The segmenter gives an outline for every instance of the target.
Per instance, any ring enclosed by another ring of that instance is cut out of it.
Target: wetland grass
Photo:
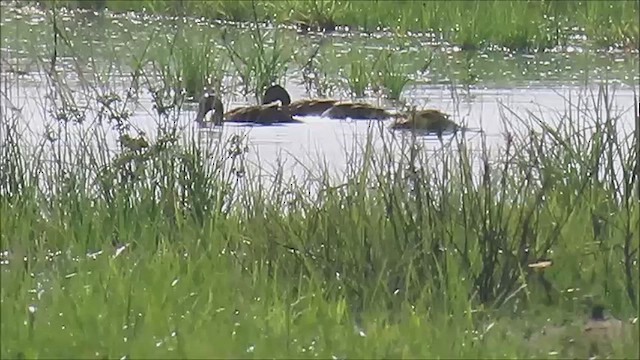
[[[90,3],[118,12],[132,11],[144,11],[157,14],[180,15],[244,22],[261,21],[299,24],[305,29],[317,28],[328,32],[343,25],[352,30],[374,31],[384,29],[405,33],[435,32],[446,41],[467,49],[480,49],[487,46],[503,47],[518,51],[541,50],[565,45],[567,40],[577,33],[584,34],[589,42],[601,47],[618,47],[638,50],[640,27],[640,4],[636,1],[507,1],[498,0],[484,1],[428,1],[424,2],[406,1],[395,3],[387,1],[350,1],[328,0],[298,1],[202,1],[156,0],[123,1],[115,0],[56,0],[58,4],[73,6],[79,3],[86,6]],[[49,6],[53,1],[41,1]]]
[[[227,63],[216,54],[216,48],[209,37],[205,35],[198,38],[190,39],[176,32],[177,44],[170,46],[170,55],[169,59],[174,58],[178,81],[182,90],[183,88],[188,98],[193,98],[201,95],[205,88],[214,87],[219,88],[219,84],[226,71]]]
[[[228,33],[224,32],[222,39],[224,47],[232,61],[237,73],[241,77],[246,94],[253,94],[258,104],[263,103],[263,95],[269,86],[282,80],[286,72],[293,49],[293,44],[286,45],[278,29],[263,30],[258,22],[258,10],[253,2],[253,21],[248,36],[230,39]]]
[[[381,51],[379,60],[377,61],[378,67],[376,74],[376,83],[385,90],[385,95],[391,100],[399,100],[403,90],[410,80],[409,75],[405,68],[407,63],[412,63],[412,61],[402,61],[398,55],[390,51]]]
[[[257,103],[265,88],[276,82],[286,86],[283,74],[300,72],[311,96],[328,97],[344,97],[342,86],[348,83],[351,96],[384,95],[389,98],[401,97],[409,79],[411,85],[421,87],[426,84],[463,83],[469,86],[482,82],[499,83],[506,86],[514,81],[562,80],[605,75],[599,71],[590,75],[588,68],[610,66],[612,77],[626,76],[631,71],[637,72],[637,57],[627,54],[589,51],[569,53],[545,52],[532,59],[530,54],[520,54],[493,48],[488,51],[455,51],[455,47],[442,43],[435,48],[424,45],[425,38],[396,35],[378,39],[364,34],[356,34],[346,40],[339,37],[309,37],[296,35],[291,30],[270,27],[259,31],[254,29],[255,23],[235,26],[230,24],[216,25],[204,24],[198,19],[179,21],[174,18],[163,20],[149,16],[148,22],[136,20],[141,14],[114,15],[107,12],[98,18],[88,19],[88,14],[59,11],[58,21],[66,36],[74,40],[74,56],[83,55],[85,62],[98,67],[106,73],[115,70],[98,63],[94,64],[94,59],[114,58],[122,62],[122,56],[116,57],[125,47],[137,50],[149,48],[146,57],[166,84],[156,85],[156,91],[184,93],[185,97],[196,96],[203,83],[213,87],[215,91],[236,95],[237,79],[223,89],[219,85],[239,75],[242,95],[248,103]],[[26,52],[43,52],[30,44],[49,44],[50,27],[39,23],[32,28],[22,20],[36,16],[29,9],[17,10],[3,3],[6,18],[12,25],[3,26],[4,43],[15,54]],[[90,39],[78,40],[80,25],[85,26],[93,22],[111,35],[100,38],[94,33]],[[136,68],[149,65],[136,59],[124,64],[105,64],[118,66],[125,73],[129,67]],[[14,64],[16,71],[28,70],[31,64]],[[69,52],[63,45],[57,49],[62,57]],[[51,47],[46,45],[47,49],[40,56],[50,56]],[[628,83],[637,82],[637,76],[628,77]],[[42,16],[51,19],[51,13],[42,12]],[[13,41],[27,36],[29,41]],[[586,75],[577,74],[584,68]],[[228,70],[233,70],[237,74],[228,74]],[[94,46],[103,41],[105,46]],[[256,8],[257,18],[261,10]]]
[[[352,97],[363,98],[366,94],[366,92],[370,86],[372,73],[376,62],[372,62],[369,56],[360,49],[351,49],[347,55],[348,63],[346,69],[342,75],[346,82],[347,87],[350,91]]]
[[[332,72],[331,68],[332,62],[335,68],[335,53],[331,53],[326,47],[321,55],[323,40],[316,43],[303,44],[300,49],[293,54],[293,60],[300,72],[306,92],[321,97],[326,97],[336,89],[336,85],[331,77],[329,77],[329,72]]]
[[[149,55],[152,71],[147,75],[152,75],[161,80],[161,84],[157,84],[152,90],[158,94],[154,99],[160,101],[165,97],[172,98],[170,102],[174,104],[180,100],[195,101],[207,90],[221,92],[222,80],[229,66],[228,59],[222,56],[209,35],[189,33],[179,28],[171,37],[163,39],[160,35],[149,40],[162,41],[164,46],[154,49],[154,53]],[[159,103],[155,107],[162,112],[165,106]]]

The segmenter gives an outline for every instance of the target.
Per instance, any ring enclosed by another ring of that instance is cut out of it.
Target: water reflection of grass
[[[1,311],[2,357],[49,357],[79,354],[83,357],[347,357],[351,358],[426,357],[468,358],[509,357],[587,357],[592,346],[581,337],[578,324],[592,295],[623,319],[637,313],[638,216],[638,137],[625,139],[616,134],[618,114],[605,84],[591,97],[569,99],[559,127],[548,126],[554,120],[502,110],[507,132],[506,145],[490,155],[485,143],[478,149],[460,137],[435,152],[427,152],[418,139],[374,127],[355,153],[347,153],[349,165],[339,178],[329,175],[328,166],[311,164],[303,177],[288,179],[283,168],[276,166],[267,183],[244,159],[248,150],[242,138],[213,143],[198,143],[176,130],[178,112],[158,114],[158,133],[151,137],[128,127],[127,96],[93,105],[117,121],[110,130],[97,119],[85,118],[83,132],[77,132],[74,117],[61,115],[76,111],[75,97],[93,95],[89,86],[79,95],[61,82],[48,89],[52,98],[65,97],[54,110],[61,119],[51,127],[56,132],[33,148],[26,146],[19,113],[3,112],[0,147]],[[613,342],[612,357],[637,357],[637,326],[629,327],[631,340],[621,337]],[[554,265],[542,270],[528,267],[540,259],[551,259]],[[120,139],[115,153],[106,146],[112,132]],[[373,146],[374,138],[382,138],[382,149]]]
[[[640,8],[637,1],[494,1],[435,1],[419,2],[409,1],[397,3],[385,1],[366,1],[311,0],[307,1],[256,1],[260,20],[302,23],[309,27],[332,29],[337,25],[344,25],[369,31],[385,28],[403,32],[408,31],[417,32],[434,31],[443,35],[445,39],[466,48],[480,48],[488,44],[507,47],[515,50],[548,48],[565,42],[572,28],[582,29],[589,39],[601,46],[611,46],[615,45],[637,47],[638,41]],[[251,1],[187,1],[145,0],[135,1],[101,0],[97,1],[85,0],[78,1],[68,0],[57,2],[68,5],[99,3],[115,11],[144,10],[155,13],[185,15],[237,21],[253,21]]]

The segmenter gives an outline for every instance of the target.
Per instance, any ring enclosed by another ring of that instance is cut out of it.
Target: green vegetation
[[[561,357],[586,357],[593,351],[618,357],[637,358],[638,326],[627,325],[628,337],[617,337],[611,347],[594,348],[571,323],[579,323],[593,301],[602,302],[623,320],[637,315],[639,226],[638,137],[625,138],[616,133],[618,114],[611,106],[609,89],[603,84],[593,99],[581,99],[557,118],[570,119],[557,129],[545,125],[553,119],[524,118],[504,108],[510,137],[499,153],[489,154],[485,142],[477,149],[461,136],[434,153],[424,151],[420,138],[395,136],[385,128],[374,127],[355,155],[349,153],[347,170],[338,180],[324,167],[307,171],[305,178],[286,179],[280,167],[265,181],[264,170],[244,165],[245,145],[237,137],[224,144],[178,140],[173,122],[162,122],[155,136],[141,136],[125,125],[127,114],[111,114],[122,122],[109,131],[120,138],[120,147],[114,155],[107,148],[109,134],[95,121],[79,136],[74,130],[72,97],[56,109],[60,120],[56,132],[31,147],[22,136],[18,119],[3,111],[0,188],[2,357],[46,358],[73,355],[77,357],[259,357],[542,357],[554,352]],[[539,338],[541,326],[567,326],[564,336],[577,339],[571,343],[563,337]],[[540,271],[528,267],[542,257],[554,260],[550,268]],[[69,94],[60,83],[49,91]],[[588,137],[579,129],[594,128]],[[382,138],[382,147],[374,144],[374,138]]]
[[[334,93],[344,86],[352,96],[384,95],[388,98],[406,100],[403,92],[407,84],[416,85],[447,83],[471,85],[476,84],[505,86],[530,81],[586,81],[590,79],[618,79],[633,86],[640,78],[637,55],[628,53],[592,51],[588,48],[579,51],[559,53],[515,54],[509,51],[456,51],[445,43],[435,42],[424,36],[369,36],[365,34],[352,34],[348,37],[310,37],[280,27],[258,28],[254,22],[240,26],[211,24],[205,21],[174,18],[162,20],[156,17],[131,14],[112,16],[97,16],[60,10],[38,13],[32,10],[2,3],[3,20],[2,46],[29,65],[18,66],[17,70],[29,72],[34,63],[42,67],[41,59],[51,59],[54,51],[59,58],[76,59],[84,68],[89,63],[88,74],[107,79],[111,73],[156,75],[162,83],[153,85],[154,89],[168,94],[175,93],[198,97],[204,86],[229,95],[228,78],[237,75],[243,93],[251,103],[261,98],[266,83],[278,82],[285,86],[299,74],[310,94],[332,97],[347,95]],[[54,40],[52,34],[58,34],[57,46]],[[54,17],[57,30],[53,30]],[[42,15],[46,21],[37,20]],[[87,32],[88,28],[98,30]]]
[[[168,44],[171,50],[170,55],[167,59],[176,59],[175,64],[162,64],[162,69],[173,69],[177,76],[174,79],[175,83],[180,84],[180,88],[185,89],[188,97],[199,96],[205,87],[215,86],[219,87],[223,77],[226,72],[226,63],[220,60],[220,56],[216,56],[214,42],[205,35],[191,41],[185,40],[184,36],[176,35],[177,44]],[[162,76],[163,79],[171,79],[171,77]],[[159,58],[158,61],[162,62],[163,58]],[[198,43],[198,47],[193,45]]]
[[[222,37],[225,48],[244,86],[244,94],[254,94],[256,102],[260,105],[265,90],[274,83],[282,83],[291,57],[292,45],[287,46],[278,30],[269,31],[263,30],[254,22],[248,36],[242,36],[238,39],[229,39],[230,35],[225,32]]]
[[[379,69],[377,72],[377,80],[382,88],[385,90],[386,97],[393,100],[399,100],[404,87],[409,83],[410,78],[405,69],[408,66],[404,64],[413,62],[405,56],[403,60],[401,55],[388,50],[381,52],[379,60]],[[430,62],[427,63],[424,69],[428,68]]]
[[[350,62],[348,67],[345,72],[344,76],[346,80],[348,88],[350,89],[352,96],[359,97],[364,97],[366,91],[370,84],[371,73],[373,70],[372,62],[368,60],[364,54],[358,49],[352,49],[348,55]]]
[[[381,49],[374,53],[362,51],[359,47],[351,50],[346,54],[347,68],[343,71],[338,71],[338,73],[344,80],[348,89],[353,97],[361,98],[366,96],[368,90],[375,90],[375,92],[382,92],[385,97],[391,100],[399,100],[403,90],[411,80],[410,74],[417,73],[420,61],[413,58],[406,52],[403,54],[394,52],[388,49]],[[427,71],[431,60],[427,60],[421,71]]]
[[[492,45],[517,50],[545,49],[566,44],[568,38],[577,32],[585,34],[589,42],[602,47],[615,46],[638,49],[640,38],[640,3],[634,0],[622,1],[547,1],[543,0],[523,1],[403,1],[398,3],[387,1],[303,0],[278,1],[256,0],[257,20],[301,24],[306,27],[332,30],[337,26],[345,26],[366,31],[389,29],[396,32],[434,32],[445,40],[469,49],[477,49]],[[181,15],[245,22],[254,20],[252,1],[214,1],[148,0],[132,1],[106,0],[60,0],[56,3],[95,8],[105,6],[113,11],[145,11],[158,14]]]

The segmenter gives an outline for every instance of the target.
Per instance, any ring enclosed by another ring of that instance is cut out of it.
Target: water
[[[402,40],[362,34],[340,35],[301,35],[291,30],[281,30],[286,41],[295,47],[283,84],[295,99],[310,97],[299,70],[305,61],[304,52],[320,43],[328,80],[334,86],[330,97],[347,98],[344,70],[354,49],[370,55],[388,49],[397,52],[402,66],[412,80],[401,95],[407,104],[438,109],[451,114],[456,122],[484,130],[488,145],[498,147],[504,142],[505,124],[517,128],[533,114],[544,122],[556,126],[567,111],[576,112],[576,100],[591,98],[598,90],[598,84],[605,81],[614,92],[613,111],[620,114],[621,134],[630,134],[634,127],[633,105],[640,79],[637,54],[621,52],[588,50],[579,43],[537,54],[516,54],[500,52],[466,53],[445,44],[434,43],[431,36],[406,38]],[[163,54],[163,39],[171,39],[176,31],[197,42],[205,33],[215,42],[224,28],[237,42],[237,47],[246,46],[247,28],[197,20],[164,19],[133,14],[119,15],[107,13],[100,15],[60,10],[57,24],[68,34],[72,48],[59,46],[57,66],[72,93],[68,95],[85,114],[82,124],[70,123],[65,128],[75,134],[85,134],[95,126],[103,127],[113,149],[117,147],[117,134],[108,123],[97,124],[99,109],[94,94],[99,93],[115,93],[124,99],[128,94],[134,97],[126,104],[132,128],[153,138],[159,127],[167,127],[167,119],[159,117],[153,108],[153,98],[147,88],[161,79],[149,75],[148,82],[130,91],[132,60],[142,58],[143,50],[150,60]],[[171,119],[184,135],[199,134],[200,138],[225,139],[235,135],[246,136],[249,146],[248,161],[267,170],[283,160],[292,168],[314,167],[324,161],[337,171],[344,170],[349,153],[373,131],[375,146],[380,146],[380,131],[399,137],[384,126],[366,121],[343,121],[314,117],[304,118],[303,123],[277,126],[250,126],[227,123],[222,130],[199,131],[194,123],[196,104],[186,104]],[[44,72],[53,50],[51,15],[30,7],[15,8],[2,4],[2,118],[16,116],[25,141],[38,145],[45,136],[59,136],[60,123],[56,121],[48,95],[51,89]],[[226,70],[225,85],[237,88],[223,99],[227,108],[251,104],[252,100],[238,94],[238,77]],[[439,139],[424,138],[426,150],[443,148]],[[468,132],[465,136],[479,147],[482,136]],[[388,106],[370,91],[366,100]],[[428,70],[420,69],[431,53],[435,56]],[[221,61],[222,46],[216,42],[216,60]],[[66,140],[72,143],[78,140],[71,137]],[[11,70],[25,71],[21,75]]]

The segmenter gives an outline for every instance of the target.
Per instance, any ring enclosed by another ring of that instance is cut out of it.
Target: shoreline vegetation
[[[59,0],[55,1],[39,1],[46,6],[60,5],[72,8],[99,9],[107,8],[114,12],[132,11],[171,16],[182,16],[238,22],[271,22],[294,25],[302,31],[316,30],[323,31],[384,31],[402,34],[419,33],[432,33],[435,41],[447,42],[465,49],[475,50],[490,47],[506,48],[515,51],[540,51],[565,46],[570,39],[583,39],[597,48],[618,48],[633,51],[640,51],[640,2],[631,0],[619,1],[506,1],[498,0],[476,1],[364,1],[324,0],[277,1],[155,0],[129,1],[109,0]]]
[[[237,76],[248,92],[259,94],[272,80],[285,78],[289,49],[256,26],[243,38],[197,47],[182,32],[167,34],[172,41],[154,43],[149,36],[134,44],[119,40],[118,49],[99,41],[87,41],[87,27],[53,16],[36,17],[48,29],[45,37],[14,24],[14,41],[44,46],[23,54],[41,66],[36,88],[14,72],[3,73],[0,148],[0,358],[324,358],[638,358],[640,211],[640,102],[633,86],[633,105],[617,105],[616,82],[590,80],[560,98],[555,112],[522,111],[500,102],[494,121],[504,125],[499,148],[482,133],[473,141],[455,134],[433,146],[414,134],[401,136],[376,122],[344,150],[345,170],[335,175],[330,159],[302,159],[306,154],[289,154],[302,173],[286,177],[290,158],[269,165],[251,162],[249,138],[235,134],[227,138],[185,124],[185,89],[200,92],[215,67],[217,79]],[[489,2],[439,3],[444,19],[455,11],[475,11],[494,28],[473,38],[472,44],[508,32],[497,19],[512,15],[514,22],[531,23],[522,6],[565,6],[564,15],[576,10],[569,2]],[[251,2],[108,1],[101,3],[115,11],[148,9],[163,14],[178,3],[193,12],[208,5],[201,16],[242,18]],[[301,6],[317,6],[337,24],[349,22],[339,6],[365,6],[357,2],[309,1],[276,1],[257,4],[302,10]],[[378,68],[391,97],[400,94],[408,78],[398,70],[405,62],[382,51]],[[415,5],[374,2],[366,26],[416,11]],[[368,59],[355,59],[341,79],[356,94],[367,90]],[[628,3],[594,1],[582,4],[598,16],[638,6]],[[149,94],[151,107],[143,118],[155,133],[142,133],[133,120],[141,94]],[[528,46],[540,40],[516,27],[508,41]],[[620,13],[621,35],[637,26]],[[23,106],[23,93],[41,97],[30,109]],[[466,101],[452,84],[451,101],[455,107]],[[27,117],[36,112],[44,114],[44,124],[33,124]],[[127,72],[112,71],[129,59],[133,65]],[[219,67],[220,58],[230,58],[231,66]]]
[[[485,142],[478,148],[458,137],[437,152],[426,152],[415,138],[400,140],[373,128],[356,153],[345,153],[350,164],[338,180],[329,174],[328,165],[309,168],[303,177],[288,180],[279,166],[270,173],[245,166],[246,143],[237,137],[223,143],[179,142],[169,121],[159,128],[157,141],[126,139],[126,127],[119,127],[122,145],[115,155],[106,146],[105,129],[96,122],[84,131],[78,147],[61,142],[73,134],[73,122],[60,123],[57,134],[35,148],[25,147],[16,118],[3,114],[0,151],[0,249],[2,358],[160,358],[263,358],[267,357],[340,358],[539,358],[638,357],[638,257],[639,239],[638,138],[617,138],[617,110],[612,109],[606,84],[597,93],[573,103],[562,116],[572,120],[557,130],[544,125],[542,118],[510,116],[510,141],[491,155]],[[585,325],[594,305],[620,319],[621,335],[587,333]],[[384,148],[373,151],[372,137],[382,137]],[[591,126],[596,130],[587,139],[579,129]],[[601,98],[602,109],[579,104],[598,103]]]

